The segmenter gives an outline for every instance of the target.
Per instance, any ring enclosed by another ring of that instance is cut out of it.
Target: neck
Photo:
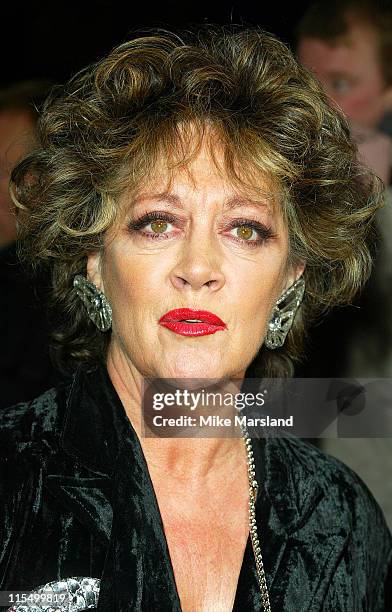
[[[237,474],[239,461],[242,465],[245,460],[244,444],[242,438],[236,437],[206,438],[208,437],[178,438],[147,437],[143,436],[142,402],[143,377],[135,368],[123,362],[123,358],[117,358],[109,351],[107,363],[108,373],[130,421],[137,434],[150,470],[155,473],[164,475],[168,479],[186,482],[188,489],[198,488],[199,484],[214,480],[220,475]]]

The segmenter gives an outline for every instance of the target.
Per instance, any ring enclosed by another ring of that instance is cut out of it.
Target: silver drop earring
[[[112,310],[110,305],[107,300],[106,296],[96,286],[81,275],[76,275],[74,278],[73,285],[79,298],[80,298],[85,306],[90,319],[100,331],[104,332],[110,330],[112,323]]]
[[[282,347],[293,323],[296,312],[302,301],[305,289],[305,281],[301,276],[280,297],[277,301],[268,325],[265,341],[265,345],[270,349],[274,349]]]

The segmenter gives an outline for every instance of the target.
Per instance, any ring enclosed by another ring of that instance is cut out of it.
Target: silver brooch
[[[97,607],[100,587],[100,579],[88,577],[74,577],[48,583],[28,593],[27,601],[15,604],[9,608],[9,612],[76,612]]]

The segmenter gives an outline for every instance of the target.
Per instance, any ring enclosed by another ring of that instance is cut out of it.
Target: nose
[[[186,291],[197,291],[204,290],[210,292],[216,292],[224,286],[225,282],[225,277],[222,271],[218,245],[214,245],[214,240],[204,236],[203,238],[194,234],[183,246],[178,262],[172,271],[171,276],[171,281],[173,285],[177,290]]]

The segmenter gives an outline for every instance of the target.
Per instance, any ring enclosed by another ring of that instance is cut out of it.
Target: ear
[[[104,291],[102,275],[101,269],[102,267],[102,259],[100,251],[96,251],[87,255],[87,279],[96,285],[96,287],[102,291]]]
[[[285,290],[292,286],[302,275],[306,267],[305,261],[300,260],[290,265],[287,276],[286,287],[285,285]]]
[[[384,114],[388,114],[392,112],[392,85],[388,85],[384,91],[383,94],[383,100]]]

